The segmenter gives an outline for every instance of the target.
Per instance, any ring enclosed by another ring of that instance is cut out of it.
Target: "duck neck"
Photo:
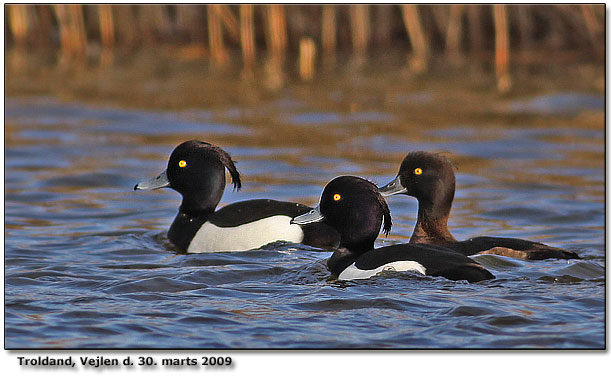
[[[418,216],[417,222],[410,240],[410,243],[444,244],[444,243],[456,241],[448,229],[447,223],[453,198],[436,203],[419,201]]]
[[[179,214],[183,214],[190,217],[196,218],[204,216],[208,216],[215,211],[216,207],[220,201],[222,190],[221,195],[217,195],[198,198],[190,198],[188,199],[183,197],[183,200],[179,208]]]
[[[224,170],[222,166],[214,166],[209,169],[203,169],[199,171],[198,175],[193,177],[189,184],[184,184],[184,186],[177,190],[182,196],[182,202],[179,209],[179,213],[183,213],[188,216],[195,218],[206,216],[214,212],[223,195],[226,182]]]
[[[334,251],[333,255],[327,260],[327,266],[332,274],[337,277],[344,270],[357,260],[360,254],[351,251],[343,247],[340,247]]]
[[[374,243],[375,239],[373,240],[369,240],[362,242],[361,242],[354,244],[348,243],[344,243],[340,241],[340,248],[344,248],[357,255],[359,255],[374,249]]]
[[[182,252],[186,252],[192,239],[200,228],[214,211],[214,208],[210,211],[204,211],[193,213],[187,213],[182,211],[182,205],[167,234],[169,240]]]
[[[376,239],[378,235],[378,230],[381,224],[378,222],[374,222],[374,227],[375,231],[369,234],[363,235],[358,234],[356,235],[352,235],[344,233],[341,233],[340,242],[339,248],[343,248],[356,255],[360,255],[366,252],[374,249],[374,244]]]

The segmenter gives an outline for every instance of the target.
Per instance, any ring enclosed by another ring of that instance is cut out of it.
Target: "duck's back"
[[[429,276],[441,276],[453,280],[465,280],[473,282],[494,278],[494,275],[470,258],[447,249],[425,245],[403,244],[394,245],[372,250],[363,254],[354,262],[354,267],[359,270],[379,270],[378,272],[388,269],[400,271],[413,270]]]
[[[303,226],[290,224],[290,219],[312,209],[302,204],[264,199],[257,199],[232,203],[211,214],[196,232],[187,249],[190,252],[215,251],[230,251],[247,250],[260,247],[273,241],[283,241],[306,244],[317,247],[329,248],[334,247],[339,243],[339,236],[336,231],[324,224],[310,224]]]
[[[528,260],[541,260],[550,258],[567,259],[579,259],[579,256],[574,252],[546,245],[542,243],[520,239],[512,238],[488,237],[477,237],[462,241],[450,242],[444,246],[464,255],[485,254],[493,254]]]
[[[297,216],[312,209],[302,204],[266,199],[251,200],[236,202],[225,206],[215,212],[209,217],[208,221],[219,227],[234,227],[253,222],[266,218],[279,215],[283,216],[292,217]]]

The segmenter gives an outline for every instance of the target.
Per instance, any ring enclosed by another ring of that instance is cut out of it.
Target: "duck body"
[[[323,223],[315,226],[301,226],[290,223],[291,218],[312,209],[302,204],[264,199],[250,200],[230,204],[216,211],[216,207],[222,196],[225,184],[225,167],[231,175],[235,189],[239,189],[241,185],[240,176],[230,156],[220,148],[211,144],[195,140],[181,143],[172,153],[166,170],[155,178],[137,184],[134,190],[152,190],[165,187],[172,188],[181,194],[183,198],[179,211],[168,232],[168,238],[181,252],[194,252],[238,251],[254,249],[275,241],[283,241],[306,244],[317,247],[333,247],[339,245],[339,234]]]
[[[444,277],[451,280],[465,280],[469,282],[476,282],[495,278],[492,273],[479,264],[467,257],[450,250],[421,244],[398,244],[375,249],[358,256],[343,252],[336,252],[327,262],[328,269],[341,280],[365,279],[386,271],[414,271],[423,275]]]
[[[409,153],[404,159],[400,167],[398,175],[395,179],[379,189],[382,196],[386,197],[399,194],[403,194],[415,197],[418,201],[418,218],[410,242],[416,244],[425,244],[445,247],[463,255],[486,254],[493,254],[528,260],[539,260],[551,258],[566,259],[578,259],[579,257],[575,252],[550,246],[537,242],[514,238],[486,237],[477,237],[462,241],[456,240],[449,231],[447,224],[455,192],[455,177],[453,164],[446,158],[440,155],[422,151]]]
[[[470,258],[442,247],[417,244],[400,244],[374,249],[374,242],[384,222],[384,232],[388,233],[392,225],[388,207],[374,184],[359,177],[341,176],[328,183],[324,190],[319,204],[315,209],[292,220],[295,224],[327,223],[340,233],[340,246],[327,261],[327,265],[332,274],[340,280],[348,280],[365,279],[387,270],[400,271],[414,271],[424,275],[444,277],[451,280],[464,280],[475,282],[494,278],[494,275]]]
[[[190,216],[182,212],[177,215],[168,232],[168,239],[181,250],[194,253],[205,251],[237,251],[254,249],[275,241],[283,241],[295,243],[301,243],[321,248],[336,247],[339,243],[339,235],[327,226],[320,224],[310,224],[302,226],[290,224],[291,218],[309,211],[313,208],[297,203],[278,201],[267,199],[257,199],[232,203],[207,216]]]
[[[579,256],[574,252],[546,245],[542,243],[527,240],[512,238],[490,237],[482,236],[484,237],[476,237],[463,241],[454,241],[438,243],[431,243],[434,245],[440,245],[464,255],[487,254],[501,255],[518,259],[531,260],[540,260],[552,258],[563,259],[579,259]]]

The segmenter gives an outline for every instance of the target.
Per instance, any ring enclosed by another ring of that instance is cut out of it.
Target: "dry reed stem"
[[[17,45],[24,47],[27,43],[27,39],[29,26],[28,19],[28,11],[27,7],[30,5],[7,5],[8,15],[8,25],[10,30]]]
[[[28,34],[29,28],[30,30],[28,19],[28,9],[29,5],[7,5],[8,9],[8,25],[11,32],[16,43],[20,47],[25,47],[27,44]]]
[[[316,54],[316,47],[313,39],[309,37],[305,37],[300,40],[299,53],[299,71],[301,79],[305,81],[309,81],[313,79],[314,75],[314,71]]]
[[[71,49],[71,40],[69,35],[66,5],[60,4],[58,5],[53,5],[53,7],[57,20],[60,36],[61,59],[64,63],[71,59],[69,59]]]
[[[267,18],[269,39],[268,40],[271,53],[278,61],[281,65],[283,64],[287,46],[287,31],[285,10],[283,5],[276,4],[267,6]]]
[[[581,11],[589,37],[592,46],[596,55],[599,56],[604,56],[604,44],[601,49],[601,46],[599,36],[603,34],[604,30],[602,26],[599,22],[594,12],[594,5],[589,5],[581,4],[580,7]]]
[[[379,47],[379,45],[386,45],[390,44],[392,29],[392,24],[390,21],[392,18],[393,11],[392,6],[388,5],[374,5],[371,7],[375,10],[373,23],[374,27],[372,27],[373,33],[373,43],[375,47]]]
[[[103,5],[101,4],[97,6],[99,16],[100,32],[102,43],[107,49],[113,47],[115,40],[115,33],[112,9],[110,5]]]
[[[322,8],[321,33],[324,58],[326,64],[335,62],[336,57],[337,39],[336,5],[323,5]]]
[[[446,33],[446,53],[451,61],[456,62],[460,60],[461,54],[460,46],[461,36],[461,28],[462,24],[461,20],[463,15],[464,5],[460,4],[451,4],[449,10],[449,15]]]
[[[214,62],[217,66],[222,66],[228,63],[229,59],[228,54],[225,48],[222,33],[222,26],[220,20],[218,8],[219,5],[209,5],[207,9],[208,22],[210,51]]]
[[[277,90],[284,86],[286,81],[283,69],[287,44],[287,28],[286,23],[285,10],[283,5],[274,4],[265,6],[266,32],[267,45],[269,49],[269,55],[265,62],[265,76],[264,83],[270,90]]]
[[[151,44],[155,43],[155,35],[159,28],[158,29],[157,11],[160,5],[143,5],[136,8],[138,11],[138,16],[136,19],[138,22],[138,28],[143,37],[144,40]]]
[[[448,10],[447,6],[443,5],[432,5],[431,8],[433,18],[437,27],[442,35],[447,35],[448,15],[447,9]]]
[[[367,4],[350,5],[344,15],[343,7],[325,4],[293,7],[290,13],[300,22],[299,27],[287,28],[287,8],[281,4],[235,6],[224,4],[212,4],[204,6],[178,5],[112,5],[102,4],[85,8],[78,4],[26,5],[8,4],[6,8],[7,41],[12,42],[16,48],[56,46],[53,36],[59,35],[60,63],[77,62],[86,63],[88,48],[87,33],[96,38],[107,52],[116,48],[133,47],[145,38],[144,42],[159,43],[159,37],[182,37],[180,44],[197,39],[202,43],[207,37],[213,62],[219,66],[229,62],[226,37],[240,45],[245,68],[253,70],[257,59],[256,33],[264,31],[268,53],[272,59],[267,66],[270,73],[283,68],[290,42],[299,44],[300,56],[298,64],[304,66],[304,77],[309,76],[309,67],[311,45],[308,39],[319,30],[324,64],[335,62],[338,49],[351,46],[357,59],[355,63],[362,63],[372,43],[385,43],[398,36],[404,26],[412,48],[411,66],[415,72],[426,71],[433,51],[445,51],[451,57],[459,56],[467,48],[473,53],[483,51],[494,44],[496,78],[499,91],[508,91],[512,84],[509,69],[510,37],[517,37],[518,57],[533,61],[551,51],[569,58],[583,56],[583,52],[594,54],[597,59],[604,58],[605,5],[580,4],[538,5],[471,5],[457,4],[421,6],[412,4],[371,6]],[[468,46],[461,45],[465,25],[468,25],[469,41]],[[255,14],[257,8],[262,12],[264,22],[255,25]],[[392,22],[400,9],[405,26]],[[280,79],[273,81],[282,84],[284,72],[275,72]],[[483,33],[490,27],[494,27],[494,35]],[[543,20],[541,28],[533,22],[539,19]],[[467,24],[462,25],[462,19],[466,13]],[[345,20],[351,27],[344,32]],[[203,48],[198,50],[198,56],[203,56]]]
[[[523,50],[528,50],[532,49],[533,44],[534,26],[531,16],[530,12],[528,12],[528,7],[524,6],[516,6],[518,27],[520,38],[520,42]]]
[[[137,27],[138,23],[133,9],[131,5],[126,4],[124,5],[111,5],[113,12],[117,19],[117,38],[127,47],[131,47],[135,45],[139,39],[139,33]]]
[[[244,64],[244,73],[247,75],[251,75],[255,64],[256,56],[255,34],[254,17],[254,6],[251,4],[240,5],[240,33],[241,47]]]
[[[38,16],[38,36],[39,46],[44,48],[48,48],[53,44],[49,43],[52,42],[54,32],[53,17],[52,11],[49,5],[38,5],[35,10]]]
[[[84,23],[81,6],[73,4],[65,5],[61,4],[59,5],[53,5],[57,17],[60,30],[61,50],[61,57],[60,64],[67,64],[76,60],[83,63],[86,57],[86,39],[84,27]]]
[[[228,33],[229,37],[236,41],[240,41],[241,36],[240,31],[240,27],[239,22],[236,16],[232,12],[228,5],[220,4],[216,6],[216,8],[221,21]]]
[[[70,4],[69,9],[71,25],[71,33],[74,39],[74,46],[75,50],[74,52],[76,59],[82,62],[86,61],[87,53],[87,41],[83,11],[82,5],[78,4]]]
[[[470,38],[469,39],[469,46],[471,54],[477,54],[481,52],[484,48],[484,38],[483,38],[481,25],[482,21],[482,14],[481,16],[482,9],[480,5],[471,5],[466,7],[467,12],[467,16],[469,31]]]
[[[170,17],[168,13],[168,6],[161,4],[157,4],[153,5],[147,6],[150,11],[150,15],[152,22],[153,30],[158,31],[164,33],[168,31],[171,27]]]
[[[205,51],[204,44],[207,38],[205,27],[205,23],[203,19],[205,7],[204,5],[194,5],[190,4],[188,5],[178,5],[176,8],[176,21],[180,28],[187,33],[190,43],[194,43],[197,44],[199,49]]]
[[[407,33],[414,51],[414,55],[410,67],[414,72],[419,73],[426,71],[428,68],[428,64],[430,48],[427,40],[425,36],[417,6],[414,4],[406,4],[401,6],[404,23],[407,30]]]
[[[352,37],[352,42],[354,51],[358,57],[363,57],[366,55],[369,41],[370,27],[369,6],[364,4],[354,4],[349,7],[350,13],[350,18]]]
[[[499,92],[504,93],[510,90],[511,86],[511,81],[509,73],[509,48],[508,27],[506,6],[502,4],[495,4],[493,7],[493,12],[495,31],[495,62],[496,66],[497,88]]]
[[[574,30],[573,33],[578,35],[579,39],[589,40],[588,29],[585,24],[584,20],[578,6],[573,6],[565,4],[558,4],[556,7],[560,14],[560,18],[564,20],[568,26],[567,29]]]

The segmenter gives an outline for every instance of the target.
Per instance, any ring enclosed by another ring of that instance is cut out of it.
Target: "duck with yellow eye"
[[[315,209],[303,215],[294,218],[291,223],[303,225],[320,222],[330,225],[341,234],[340,246],[326,263],[332,274],[340,280],[366,279],[385,271],[411,271],[428,276],[440,276],[453,280],[465,280],[472,282],[495,278],[490,272],[476,262],[465,256],[444,248],[426,245],[398,244],[375,249],[374,243],[381,229],[387,235],[392,226],[390,212],[386,203],[374,184],[362,178],[350,176],[340,176],[328,183],[322,193],[319,204]]]
[[[566,259],[576,259],[580,257],[574,252],[550,246],[537,242],[513,238],[485,237],[476,237],[463,241],[457,241],[449,231],[447,224],[455,192],[455,181],[454,166],[450,160],[442,155],[421,151],[407,153],[400,167],[398,175],[395,179],[379,189],[381,194],[386,197],[399,194],[403,194],[415,197],[418,201],[418,218],[409,243],[436,245],[446,247],[464,255],[485,254],[497,254],[521,259],[536,260],[551,258]]]
[[[290,224],[290,218],[308,212],[311,208],[302,204],[268,199],[259,199],[237,202],[216,210],[224,191],[225,183],[225,169],[229,170],[235,190],[239,190],[241,186],[240,175],[230,155],[219,147],[202,141],[189,140],[176,147],[170,156],[166,170],[154,178],[137,184],[134,190],[153,190],[166,187],[172,188],[182,195],[182,202],[177,215],[168,232],[168,239],[182,252],[238,251],[255,249],[274,241],[283,241],[306,244],[312,246],[326,248],[334,248],[339,242],[339,234],[334,230],[325,224],[315,224],[304,226]]]

